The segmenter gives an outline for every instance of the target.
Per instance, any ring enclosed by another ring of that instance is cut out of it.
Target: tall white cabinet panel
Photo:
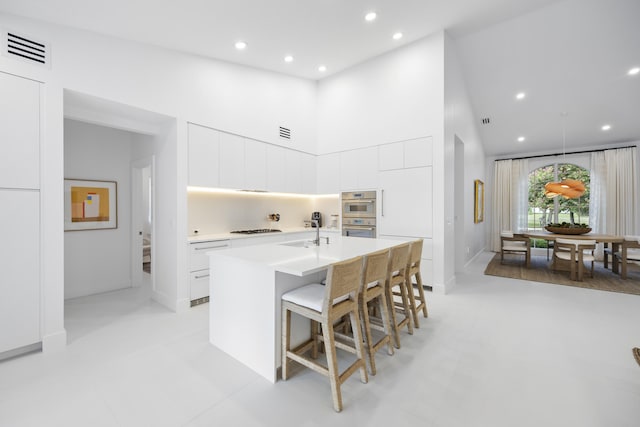
[[[334,194],[340,192],[340,153],[334,153],[317,156],[317,190],[318,194]]]
[[[244,181],[245,175],[245,161],[244,138],[237,135],[221,132],[220,135],[220,160],[219,164],[220,170],[220,186],[224,188],[239,189],[244,189],[245,185]]]
[[[245,139],[245,179],[244,185],[246,189],[255,190],[267,190],[267,145],[258,141],[250,139]]]
[[[316,184],[317,181],[316,176],[316,156],[309,154],[301,153],[302,177],[302,192],[306,194],[315,194],[317,189]]]
[[[285,149],[281,147],[271,145],[267,145],[267,190],[277,192],[284,192],[286,187],[285,158]]]
[[[432,167],[427,167],[419,168],[403,169],[380,172],[380,220],[378,224],[379,235],[413,236],[418,237],[432,237],[433,233],[432,184]]]
[[[432,137],[427,137],[405,141],[404,144],[404,167],[407,168],[428,166],[432,166]]]
[[[340,152],[340,190],[353,190],[358,188],[358,176],[359,160],[357,154],[358,150],[351,150]]]
[[[211,187],[219,187],[219,146],[220,132],[210,128],[188,123],[188,183],[190,186]]]
[[[40,151],[39,147],[40,137],[40,104],[39,99],[40,83],[33,81],[0,72],[0,92],[2,100],[0,104],[0,187],[8,188],[39,189],[40,175]]]
[[[289,193],[302,193],[302,153],[294,150],[287,149],[285,152],[285,191]]]
[[[358,187],[355,189],[374,189],[378,187],[378,151],[377,147],[370,147],[356,150],[358,158]]]
[[[2,276],[2,286],[0,286],[0,353],[33,344],[40,341],[40,216],[39,191],[33,191],[0,189],[0,235],[2,239],[0,246],[0,269]]]

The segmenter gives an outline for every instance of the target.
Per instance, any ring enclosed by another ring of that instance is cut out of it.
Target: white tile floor
[[[343,386],[344,411],[334,413],[327,379],[304,369],[288,381],[271,384],[208,344],[208,305],[197,306],[184,314],[172,313],[150,300],[145,289],[133,289],[67,301],[65,323],[70,338],[66,352],[55,354],[36,353],[0,362],[0,426],[356,426],[581,426],[640,426],[640,368],[632,357],[631,348],[640,345],[640,297],[485,276],[481,273],[493,254],[486,253],[456,278],[459,286],[447,296],[428,294],[430,317],[412,337],[403,334],[403,347],[394,356],[378,353],[378,374],[362,385],[355,374]]]

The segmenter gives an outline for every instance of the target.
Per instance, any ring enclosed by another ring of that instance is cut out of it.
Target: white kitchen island
[[[259,245],[209,252],[210,266],[210,342],[214,345],[272,382],[276,382],[281,358],[281,296],[289,290],[311,283],[318,283],[325,278],[327,269],[330,264],[404,243],[398,240],[376,239],[336,236],[331,238],[328,245],[324,238],[319,246],[299,241]],[[309,336],[309,323],[296,315],[292,323],[293,344]]]

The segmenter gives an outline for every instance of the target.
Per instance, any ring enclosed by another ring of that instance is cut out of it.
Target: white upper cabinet
[[[267,144],[251,139],[245,139],[245,177],[244,188],[252,190],[267,190]]]
[[[316,156],[309,154],[305,153],[301,153],[302,177],[302,193],[307,194],[316,194],[317,189],[316,185],[317,181],[316,166],[317,168]]]
[[[425,137],[410,140],[387,144],[378,146],[378,163],[380,171],[394,170],[396,169],[432,166],[432,137]]]
[[[285,158],[285,149],[281,147],[272,145],[267,145],[267,190],[275,192],[284,192],[286,187]]]
[[[317,194],[334,194],[340,192],[340,153],[332,153],[318,156],[316,160],[317,168]]]
[[[190,186],[211,187],[219,187],[219,148],[220,132],[210,128],[188,123],[188,183]]]
[[[432,137],[427,137],[405,141],[404,144],[404,167],[407,168],[428,166],[432,166]]]
[[[220,132],[220,155],[219,159],[220,177],[220,185],[222,188],[241,189],[245,189],[245,159],[244,138],[236,135]]]
[[[302,177],[303,173],[302,164],[302,153],[297,151],[287,149],[285,152],[285,178],[286,180],[285,191],[289,193],[302,193]]]
[[[367,148],[345,151],[340,153],[340,190],[346,190],[376,189],[378,185],[378,151],[377,147],[369,147]]]
[[[0,103],[0,188],[38,189],[40,185],[40,83],[0,72],[0,92],[2,99]]]
[[[378,146],[378,163],[380,171],[399,169],[404,168],[404,146],[403,142],[397,142]]]

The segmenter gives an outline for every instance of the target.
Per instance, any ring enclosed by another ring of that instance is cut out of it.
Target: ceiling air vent
[[[279,127],[279,134],[280,138],[288,140],[291,140],[291,130],[287,128],[283,127]]]
[[[6,31],[4,34],[6,35],[6,45],[3,53],[7,56],[12,57],[33,63],[49,67],[49,57],[48,46],[44,43],[33,39],[27,36],[10,31]]]
[[[482,119],[482,124],[485,125],[490,124],[490,118],[487,117]]]

